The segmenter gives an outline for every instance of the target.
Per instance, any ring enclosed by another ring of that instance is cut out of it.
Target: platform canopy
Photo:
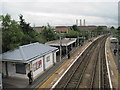
[[[118,39],[114,37],[111,37],[110,39],[111,43],[117,43],[118,41]]]
[[[56,40],[45,43],[45,44],[53,46],[60,46],[61,43],[61,46],[68,46],[76,42],[77,38],[65,38],[61,40]]]

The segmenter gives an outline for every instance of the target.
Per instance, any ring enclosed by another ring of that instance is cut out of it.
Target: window
[[[50,60],[50,56],[47,56],[46,58],[46,62],[49,62]]]
[[[26,74],[26,71],[25,64],[16,64],[16,73],[25,74]]]

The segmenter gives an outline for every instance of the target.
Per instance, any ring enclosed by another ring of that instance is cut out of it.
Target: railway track
[[[89,48],[86,49],[86,52],[85,52],[81,55],[81,57],[79,57],[79,58],[74,64],[68,71],[61,80],[56,87],[56,88],[65,88],[65,85],[66,83],[69,80],[69,77],[71,77],[72,74],[73,74],[73,72],[75,71],[75,68],[77,68],[79,66],[80,63],[83,63],[83,64],[81,64],[81,67],[83,67],[84,66],[85,62],[80,61],[84,58],[85,58],[85,56],[87,56],[89,54],[89,51],[91,50],[92,47],[92,45],[94,45],[94,44],[92,44],[89,46]],[[93,42],[96,43],[97,41]],[[81,60],[80,59],[81,59]]]
[[[92,58],[93,53],[91,52],[93,52],[93,48],[91,48],[87,54],[87,57],[84,57],[80,64],[79,64],[77,69],[76,67],[75,73],[74,71],[73,76],[72,74],[70,79],[69,77],[70,81],[69,79],[68,82],[66,84],[64,88],[78,88],[80,83],[82,82],[82,78],[84,77],[84,74],[86,70],[88,65],[89,65],[90,61],[89,59]],[[95,52],[97,45],[96,44],[98,43],[94,44],[95,49],[94,50]],[[92,53],[92,55],[89,54]],[[85,66],[82,66],[83,65]]]
[[[98,52],[98,56],[96,62],[94,66],[93,74],[91,82],[91,88],[109,88],[110,86],[109,85],[108,76],[106,72],[107,72],[107,69],[105,59],[105,40],[107,39],[103,39],[102,43],[101,44],[99,49],[100,49]]]
[[[61,80],[55,88],[92,88],[90,89],[95,88],[109,88],[108,78],[107,77],[107,73],[106,73],[107,71],[105,61],[104,47],[105,41],[107,37],[108,36],[104,36],[104,37],[98,39],[91,44],[82,55],[74,64]]]
[[[99,59],[100,58],[98,58],[100,53],[99,52],[101,51],[101,47],[100,49],[101,45],[102,47],[101,42],[102,44],[104,39],[102,39],[96,44],[96,48],[95,46],[92,51],[93,51],[91,55],[90,61],[87,67],[85,67],[86,69],[87,70],[83,71],[83,75],[80,75],[84,77],[80,78],[80,79],[76,88],[93,88],[94,77],[95,75],[97,63]]]

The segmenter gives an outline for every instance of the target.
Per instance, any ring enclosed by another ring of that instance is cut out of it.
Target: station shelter
[[[57,56],[61,55],[60,54],[60,46],[62,49],[62,56],[64,56],[70,54],[70,52],[73,48],[77,46],[77,38],[64,38],[61,40],[56,40],[45,43],[45,44],[59,48],[59,52],[57,52]]]
[[[27,75],[30,70],[31,70],[33,75],[33,79],[35,79],[43,73],[44,73],[45,70],[48,69],[53,66],[56,62],[56,53],[58,50],[58,48],[49,46],[50,45],[47,45],[36,42],[37,43],[33,43],[26,45],[20,46],[17,48],[11,51],[6,52],[2,54],[2,73],[4,77],[13,77],[26,78],[26,79],[28,78]]]

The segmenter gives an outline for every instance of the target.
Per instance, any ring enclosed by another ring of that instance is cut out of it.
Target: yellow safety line
[[[42,85],[38,88],[41,88],[51,79],[53,75],[57,75],[55,74],[57,72],[62,68],[63,68],[63,67],[69,60],[74,59],[74,58],[77,54],[76,55],[71,57],[71,59],[68,59],[65,64],[64,64],[56,71],[55,72],[55,73],[53,73]],[[81,53],[79,52],[78,50],[79,54]]]
[[[76,52],[76,55],[74,55],[63,64],[56,72],[55,70],[55,73],[54,73],[50,76],[49,77],[39,88],[45,87],[44,86],[50,79],[51,81],[51,78],[55,75],[57,74],[54,74],[61,70],[63,67],[63,65],[64,67],[66,63],[71,60],[75,58],[74,57],[78,54]],[[81,53],[79,52],[78,50],[79,54]]]
[[[69,60],[64,64],[56,71],[55,72],[55,73],[53,73],[42,85],[38,88],[41,88],[51,79],[53,75],[57,75],[55,74],[56,73],[59,71],[63,68],[63,66],[71,59],[67,59]],[[73,59],[73,58],[74,57],[70,58]]]

